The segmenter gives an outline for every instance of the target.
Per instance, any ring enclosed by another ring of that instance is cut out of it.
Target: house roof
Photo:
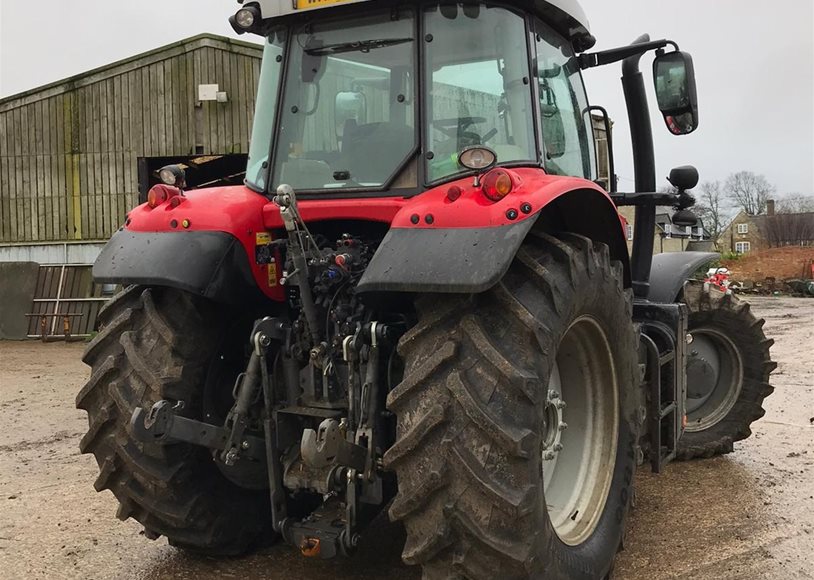
[[[750,216],[753,222],[756,223],[759,227],[763,224],[769,219],[779,216],[798,216],[807,218],[814,219],[814,212],[809,212],[787,213],[776,213],[770,216],[770,215],[763,214],[755,216]]]
[[[658,224],[667,223],[672,224],[672,218],[675,211],[671,208],[666,206],[657,206],[656,211],[656,219],[657,227],[661,226]],[[699,218],[695,227],[700,225],[707,236],[709,235],[709,232],[704,224],[702,219]],[[662,227],[662,231],[664,231]]]
[[[207,33],[191,37],[99,67],[38,87],[0,99],[0,112],[9,110],[74,90],[79,87],[84,86],[177,56],[204,47],[210,47],[259,58],[262,56],[263,45],[232,39],[224,36]]]

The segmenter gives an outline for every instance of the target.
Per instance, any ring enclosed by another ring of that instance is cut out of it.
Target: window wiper
[[[413,41],[413,38],[394,38],[390,39],[374,39],[332,44],[309,49],[305,49],[305,53],[311,56],[323,56],[351,52],[368,52],[373,49],[388,47]]]

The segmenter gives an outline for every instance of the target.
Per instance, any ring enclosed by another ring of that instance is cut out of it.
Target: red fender
[[[595,204],[600,197],[606,200],[605,209],[614,207],[611,199],[601,187],[584,179],[549,175],[537,168],[502,169],[512,177],[513,189],[497,203],[487,198],[480,187],[474,187],[472,177],[463,178],[431,189],[412,197],[368,197],[348,199],[303,198],[299,202],[300,213],[307,222],[331,220],[364,220],[391,224],[391,230],[426,230],[477,229],[488,238],[491,229],[502,230],[502,226],[522,226],[525,231],[537,220],[542,210],[561,198],[567,197],[580,216],[573,215],[575,225],[568,230],[579,229],[581,221],[575,218],[595,213],[584,208],[585,203]],[[241,186],[188,191],[183,197],[174,198],[154,208],[144,203],[128,213],[124,229],[131,232],[188,232],[213,231],[229,233],[237,239],[246,251],[252,274],[258,286],[270,298],[281,301],[285,296],[278,280],[283,271],[275,264],[257,263],[257,247],[271,242],[270,231],[283,229],[278,207],[265,197]],[[618,217],[618,238],[624,245],[624,224]],[[442,266],[455,258],[455,252],[442,256]],[[430,276],[434,268],[430,263],[428,271],[420,274]]]

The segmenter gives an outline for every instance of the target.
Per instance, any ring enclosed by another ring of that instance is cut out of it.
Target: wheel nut
[[[558,426],[558,430],[561,431],[563,431],[567,429],[568,427],[567,423],[563,422],[560,422]]]
[[[549,400],[553,400],[557,399],[561,396],[560,395],[557,391],[553,390],[549,390],[548,396]]]
[[[242,442],[241,447],[245,450],[249,448],[250,446],[249,442],[247,440]]]
[[[563,449],[563,445],[561,443],[557,443],[553,445],[553,450],[557,452],[562,450]]]
[[[566,404],[564,401],[560,400],[556,405],[558,409],[565,409],[567,405]]]
[[[543,460],[547,461],[552,460],[554,459],[556,455],[554,451],[546,451],[543,456]]]

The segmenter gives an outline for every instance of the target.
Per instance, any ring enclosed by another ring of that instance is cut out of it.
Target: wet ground
[[[195,579],[224,578],[308,580],[347,579],[418,579],[419,573],[400,564],[401,531],[383,520],[367,534],[357,558],[326,563],[305,560],[282,545],[240,560],[193,559],[167,546],[165,540],[149,541],[132,520],[122,523],[114,518],[116,503],[111,493],[96,494],[91,486],[98,470],[92,457],[79,454],[77,444],[86,427],[85,413],[74,409],[73,399],[86,377],[86,369],[79,360],[83,345],[0,342],[0,579],[50,578]],[[814,300],[778,298],[752,298],[755,313],[767,318],[766,332],[777,340],[771,354],[780,364],[772,379],[777,391],[766,401],[767,415],[753,426],[753,437],[736,445],[735,453],[716,459],[673,464],[659,477],[643,471],[637,478],[637,502],[624,551],[617,560],[616,580],[647,580],[664,578],[707,579],[814,579]]]

